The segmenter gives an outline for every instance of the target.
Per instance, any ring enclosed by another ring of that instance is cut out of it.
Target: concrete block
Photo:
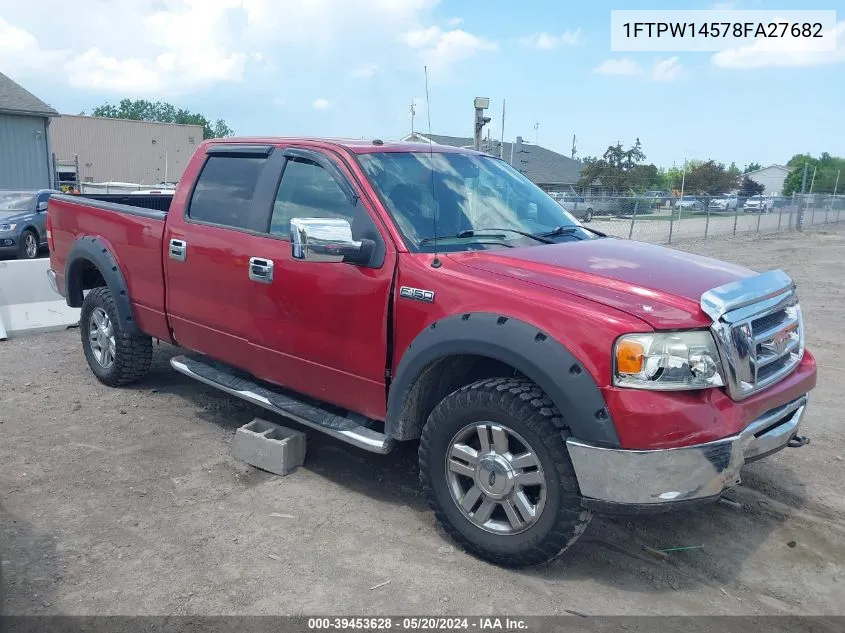
[[[231,453],[233,457],[266,471],[283,476],[303,464],[306,451],[306,437],[304,433],[266,421],[260,418],[256,418],[237,430],[231,446]]]
[[[24,334],[62,329],[79,323],[80,309],[68,307],[64,299],[51,288],[47,275],[50,264],[50,259],[36,259],[34,260],[20,260],[0,261],[0,340]]]

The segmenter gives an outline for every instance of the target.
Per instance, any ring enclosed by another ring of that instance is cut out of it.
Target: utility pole
[[[474,100],[474,108],[475,112],[474,117],[474,149],[479,152],[481,148],[482,135],[483,127],[492,120],[490,119],[492,118],[484,116],[484,111],[489,108],[490,98],[476,97]]]
[[[571,154],[571,158],[574,159],[577,153],[576,144],[576,135],[573,134],[572,143]]]
[[[534,125],[535,137],[535,145],[539,144],[538,143],[538,131],[540,123],[538,122],[537,121]]]
[[[411,135],[415,134],[414,133],[414,118],[416,113],[415,110],[415,105],[413,97],[410,104],[411,127]]]
[[[505,118],[505,110],[506,102],[503,98],[502,117],[501,131],[500,142],[500,147],[499,158],[503,159],[504,148]]]

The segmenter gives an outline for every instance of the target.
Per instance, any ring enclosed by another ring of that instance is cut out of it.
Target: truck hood
[[[706,327],[712,322],[700,307],[700,297],[706,290],[757,274],[749,269],[716,260],[646,243],[609,238],[534,247],[454,253],[449,256],[462,265],[579,296],[626,312],[641,319],[656,329]]]

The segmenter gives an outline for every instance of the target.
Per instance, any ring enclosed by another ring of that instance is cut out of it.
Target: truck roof
[[[294,142],[298,144],[308,145],[335,146],[357,154],[363,154],[379,152],[422,152],[483,154],[472,149],[444,145],[412,142],[382,140],[377,138],[367,139],[303,137],[231,137],[205,140],[203,144],[242,143],[276,145]]]

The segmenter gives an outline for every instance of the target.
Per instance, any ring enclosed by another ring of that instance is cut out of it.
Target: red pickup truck
[[[367,450],[385,454],[399,441],[418,440],[421,484],[444,528],[467,550],[494,563],[513,566],[541,563],[561,554],[584,530],[593,514],[660,511],[713,500],[739,481],[743,464],[786,447],[806,444],[798,428],[817,375],[813,356],[805,349],[802,317],[793,281],[782,270],[759,274],[737,266],[649,244],[610,238],[584,226],[506,162],[477,152],[437,145],[305,139],[254,138],[205,141],[192,157],[167,212],[73,196],[53,195],[47,210],[52,282],[70,306],[81,307],[81,340],[89,367],[103,384],[119,386],[141,379],[149,368],[154,338],[191,350],[171,360],[172,367],[186,375]]]

